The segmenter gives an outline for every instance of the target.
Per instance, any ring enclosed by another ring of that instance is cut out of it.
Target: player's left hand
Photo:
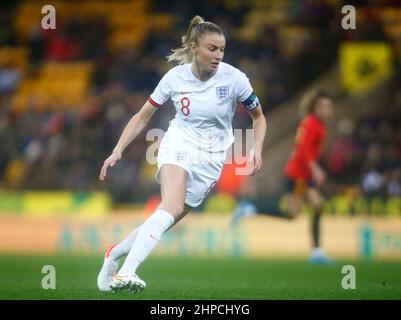
[[[260,151],[256,151],[252,148],[250,151],[249,159],[250,161],[253,165],[252,171],[251,171],[250,175],[254,175],[261,169],[262,163],[262,156]]]

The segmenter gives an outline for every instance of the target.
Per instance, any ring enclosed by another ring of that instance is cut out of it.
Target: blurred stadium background
[[[332,0],[274,0],[149,1],[145,0],[90,1],[41,1],[1,1],[0,17],[0,249],[3,272],[9,262],[22,272],[27,261],[16,257],[88,254],[95,254],[94,279],[106,246],[123,238],[153,210],[159,201],[159,186],[154,179],[156,167],[145,160],[146,149],[154,142],[145,142],[146,130],[128,149],[105,183],[99,183],[97,176],[102,163],[112,149],[129,118],[138,111],[161,77],[170,67],[164,58],[171,48],[177,48],[190,20],[196,13],[222,26],[226,33],[227,45],[225,61],[242,69],[251,80],[267,115],[268,127],[263,170],[254,180],[254,194],[265,202],[279,196],[283,189],[282,168],[290,152],[299,118],[297,102],[305,91],[315,87],[326,88],[336,100],[335,117],[329,126],[329,137],[322,162],[330,177],[324,191],[328,200],[323,221],[323,247],[337,260],[376,262],[401,259],[401,2],[393,0],[348,1]],[[220,182],[204,204],[166,235],[154,254],[160,259],[168,254],[167,261],[183,261],[181,256],[238,257],[263,259],[280,258],[306,259],[310,246],[308,234],[308,207],[298,220],[289,222],[267,217],[251,217],[234,229],[229,230],[230,213],[235,206],[241,188],[247,188],[247,182],[227,165]],[[156,113],[149,127],[165,130],[174,114],[172,105],[167,105]],[[48,3],[56,7],[56,30],[42,30],[42,7]],[[356,30],[344,30],[341,26],[343,5],[354,5],[356,9]],[[248,129],[252,122],[242,106],[238,106],[233,128]],[[14,297],[2,286],[3,297]]]

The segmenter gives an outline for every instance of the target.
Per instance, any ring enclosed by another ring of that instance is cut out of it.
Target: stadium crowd
[[[266,113],[277,106],[328,69],[337,57],[337,47],[341,39],[338,24],[339,17],[330,1],[289,1],[283,12],[284,18],[261,24],[254,22],[259,19],[249,1],[211,1],[206,6],[200,1],[174,1],[155,1],[149,10],[154,13],[165,13],[175,16],[174,23],[168,28],[147,34],[140,46],[127,46],[112,51],[109,44],[110,28],[103,17],[95,15],[89,19],[58,19],[57,30],[42,30],[39,26],[29,31],[29,37],[23,41],[15,35],[13,22],[18,14],[18,5],[13,5],[13,14],[0,13],[0,46],[23,46],[28,48],[29,55],[25,72],[9,62],[0,64],[0,187],[16,189],[58,189],[91,190],[100,188],[97,178],[100,166],[99,162],[113,146],[126,122],[141,106],[156,85],[161,76],[169,67],[164,59],[170,49],[178,46],[177,40],[192,16],[198,14],[219,23],[228,34],[226,61],[243,69],[253,81]],[[400,141],[399,123],[401,94],[397,93],[393,106],[381,115],[367,113],[354,127],[351,134],[349,128],[339,130],[340,135],[326,161],[327,167],[338,183],[355,183],[361,176],[356,168],[363,168],[363,185],[367,192],[372,192],[370,182],[380,180],[380,191],[386,186],[387,193],[399,193],[400,175]],[[13,109],[13,98],[25,78],[34,78],[45,64],[51,62],[74,62],[89,61],[94,65],[89,88],[79,103],[71,106],[39,99],[34,95],[30,96],[22,111]],[[106,183],[116,202],[142,202],[159,187],[154,180],[154,171],[144,158],[148,144],[143,134],[129,149]],[[174,109],[166,105],[153,119],[149,127],[166,130]],[[234,128],[245,128],[251,123],[244,109],[239,105],[234,122]],[[357,36],[381,37],[377,30]],[[341,181],[346,172],[351,172],[347,181]],[[385,142],[391,137],[392,144]]]
[[[379,109],[369,105],[363,106],[363,115],[355,123],[349,119],[342,119],[337,125],[337,134],[325,158],[324,163],[333,180],[332,193],[337,193],[349,186],[358,185],[363,195],[369,197],[380,196],[388,198],[401,196],[401,90],[398,89],[388,103],[383,103],[383,107]]]

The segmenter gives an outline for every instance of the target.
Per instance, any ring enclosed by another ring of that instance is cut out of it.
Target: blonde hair
[[[299,106],[299,110],[301,117],[311,114],[315,112],[315,108],[319,99],[323,98],[327,98],[332,100],[332,97],[325,91],[321,89],[315,89],[306,93],[301,99]]]
[[[193,41],[196,44],[198,44],[200,39],[207,33],[217,33],[224,36],[223,30],[217,25],[211,22],[205,21],[201,16],[197,15],[192,18],[186,34],[181,38],[182,46],[181,48],[173,49],[171,50],[173,53],[167,56],[168,62],[176,61],[179,64],[183,64],[188,63],[193,61],[193,55],[190,46]]]

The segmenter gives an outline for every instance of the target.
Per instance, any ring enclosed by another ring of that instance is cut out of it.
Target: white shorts
[[[157,158],[158,170],[156,174],[156,179],[159,184],[160,182],[160,168],[165,164],[171,164],[179,166],[186,170],[188,174],[188,178],[185,202],[189,207],[196,207],[200,205],[207,195],[213,188],[220,177],[226,155],[226,151],[223,151],[212,153],[201,151],[187,144],[177,142],[177,140],[166,134],[160,144]]]

